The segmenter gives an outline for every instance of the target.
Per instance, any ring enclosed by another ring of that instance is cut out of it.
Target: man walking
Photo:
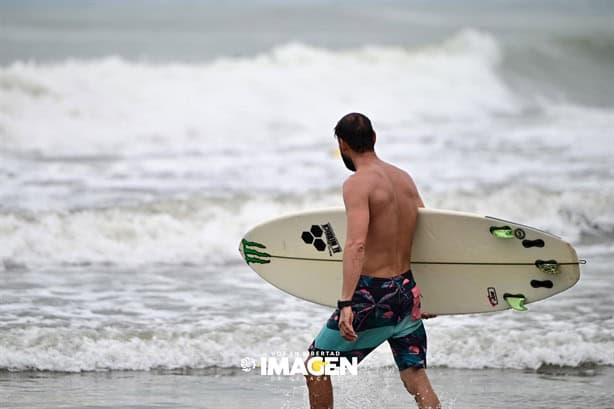
[[[411,270],[411,249],[418,211],[424,204],[411,177],[404,171],[379,159],[374,150],[376,135],[368,118],[360,113],[349,113],[336,124],[335,131],[343,161],[348,169],[354,172],[342,186],[347,218],[347,231],[343,260],[343,284],[338,307],[309,347],[310,355],[318,355],[333,351],[347,358],[357,357],[359,362],[384,341],[388,341],[405,387],[414,397],[420,409],[441,407],[425,371],[427,341],[422,319],[431,317],[420,310],[420,291],[414,280]],[[332,384],[329,376],[308,376],[307,381],[311,409],[333,408]]]

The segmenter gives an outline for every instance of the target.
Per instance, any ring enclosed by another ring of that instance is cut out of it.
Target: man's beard
[[[355,164],[353,162],[350,158],[342,153],[341,152],[341,156],[346,168],[353,172],[357,171],[356,170]]]

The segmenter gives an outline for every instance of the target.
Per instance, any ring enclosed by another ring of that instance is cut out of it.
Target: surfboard
[[[561,238],[535,228],[497,218],[468,213],[433,209],[419,209],[412,251],[411,267],[416,281],[422,292],[422,311],[439,315],[496,312],[507,309],[526,310],[526,304],[545,299],[572,287],[580,278],[580,262],[573,247]],[[288,293],[311,302],[334,307],[341,291],[343,249],[346,231],[346,216],[343,208],[333,208],[291,214],[268,221],[249,230],[239,244],[239,250],[246,263],[267,282]]]

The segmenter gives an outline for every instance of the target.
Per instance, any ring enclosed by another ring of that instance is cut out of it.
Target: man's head
[[[335,127],[335,136],[337,137],[342,158],[347,168],[352,171],[356,170],[352,157],[358,154],[362,154],[366,152],[373,152],[376,138],[376,134],[372,127],[371,122],[365,115],[358,113],[350,113],[341,118]]]

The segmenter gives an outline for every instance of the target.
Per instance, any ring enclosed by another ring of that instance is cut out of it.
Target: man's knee
[[[424,369],[418,368],[408,368],[400,372],[400,376],[403,383],[405,387],[410,394],[414,396],[419,392],[421,384],[425,374]]]
[[[425,369],[421,368],[408,368],[400,372],[401,379],[408,392],[418,400],[423,398],[427,395],[434,394],[427,375]]]
[[[408,392],[414,397],[420,408],[440,408],[441,406],[437,396],[433,390],[427,375],[425,369],[421,368],[408,368],[400,372],[401,379]]]

